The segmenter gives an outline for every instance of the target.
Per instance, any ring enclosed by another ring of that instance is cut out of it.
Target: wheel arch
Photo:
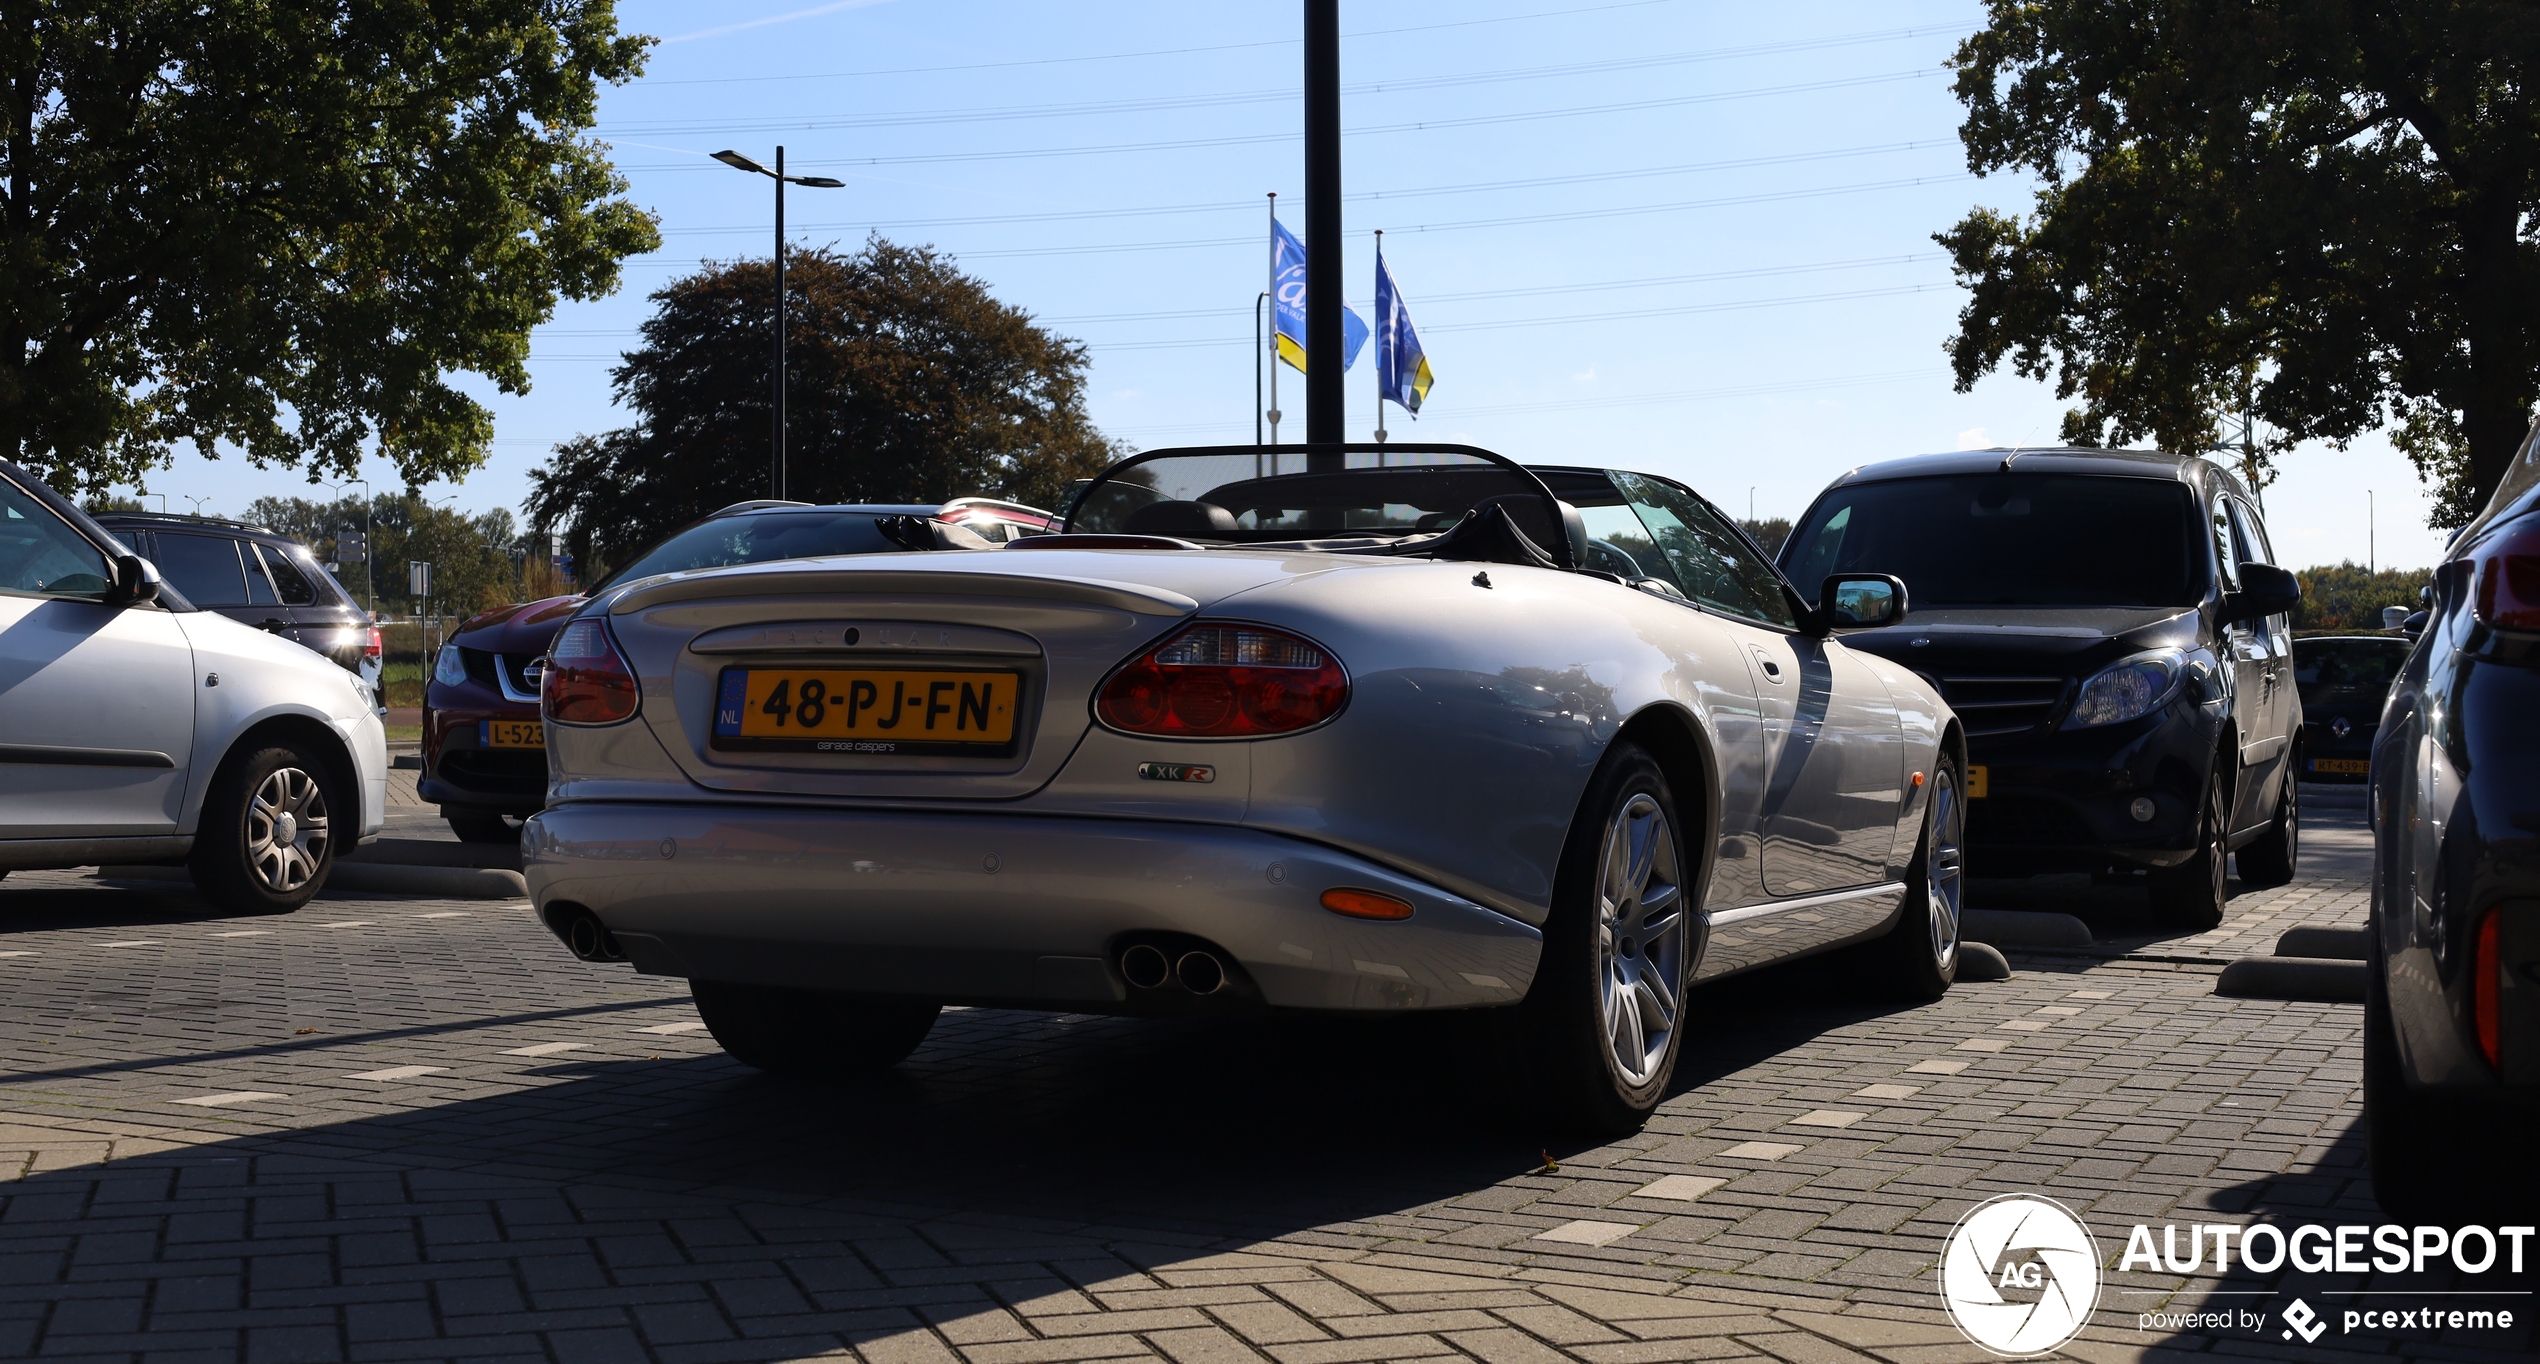
[[[295,712],[286,712],[266,717],[246,727],[232,738],[203,788],[203,799],[246,755],[275,742],[290,742],[313,754],[327,769],[327,774],[349,806],[356,842],[363,822],[363,796],[358,765],[342,735],[317,717]],[[198,801],[195,813],[196,832],[199,836],[202,801]],[[331,810],[330,820],[343,817]]]
[[[1709,937],[1706,907],[1720,836],[1724,792],[1717,754],[1709,734],[1690,712],[1673,703],[1661,702],[1644,707],[1618,731],[1607,752],[1628,741],[1649,752],[1665,776],[1676,803],[1679,823],[1689,826],[1688,847],[1683,850],[1697,865],[1691,903],[1695,933],[1687,967],[1689,977],[1697,971]],[[1687,811],[1688,798],[1699,799],[1699,811]],[[1573,828],[1586,813],[1583,806],[1573,814]]]

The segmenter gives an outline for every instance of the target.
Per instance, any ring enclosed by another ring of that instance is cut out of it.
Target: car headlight
[[[2096,727],[2136,719],[2161,707],[2176,693],[2186,672],[2184,655],[2174,650],[2134,656],[2114,663],[2086,680],[2065,723],[2066,728]]]
[[[454,644],[446,644],[439,653],[434,672],[435,680],[446,685],[461,685],[469,679],[459,647]]]

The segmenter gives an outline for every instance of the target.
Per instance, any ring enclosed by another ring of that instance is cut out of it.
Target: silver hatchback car
[[[1942,700],[1911,671],[1844,647],[1841,630],[1892,623],[1907,608],[1901,583],[1863,574],[1802,594],[1715,507],[1667,479],[1600,469],[1528,469],[1470,446],[1169,449],[1124,460],[1082,491],[1061,531],[987,552],[857,556],[669,574],[620,584],[594,598],[559,635],[545,681],[551,803],[524,830],[525,867],[540,915],[580,956],[688,978],[713,1035],[741,1061],[781,1071],[887,1067],[917,1047],[944,1003],[1110,1012],[1515,1010],[1547,1093],[1584,1126],[1626,1128],[1658,1103],[1681,1048],[1685,993],[1700,981],[1813,952],[1864,943],[1907,995],[1936,997],[1956,973],[1964,740]]]

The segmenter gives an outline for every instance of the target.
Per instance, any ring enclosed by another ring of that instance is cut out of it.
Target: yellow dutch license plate
[[[2366,759],[2314,758],[2309,761],[2309,769],[2315,772],[2341,774],[2368,775],[2370,764]]]
[[[1983,765],[1969,765],[1966,774],[1967,797],[1971,799],[1984,798],[1988,796],[1988,768]]]
[[[498,720],[480,721],[480,746],[488,748],[544,748],[543,723],[538,721]]]
[[[753,668],[732,668],[721,674],[714,737],[718,747],[876,753],[976,750],[1006,747],[1015,740],[1023,677],[1012,671]]]

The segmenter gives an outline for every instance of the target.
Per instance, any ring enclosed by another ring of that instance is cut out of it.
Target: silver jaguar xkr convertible
[[[1610,1130],[1635,1124],[1663,1095],[1681,1045],[1686,992],[1700,981],[1855,943],[1902,995],[1936,998],[1957,972],[1965,756],[1955,716],[1914,673],[1841,644],[1843,629],[1892,623],[1907,609],[1901,582],[1857,574],[1796,592],[1733,523],[1681,484],[1617,470],[1524,467],[1467,445],[1167,449],[1124,460],[1080,491],[1061,532],[997,548],[733,566],[633,580],[598,596],[558,636],[545,676],[551,801],[523,833],[527,874],[541,918],[581,956],[687,978],[712,1035],[742,1062],[780,1072],[839,1072],[893,1065],[918,1045],[945,1003],[1108,1012],[1500,1010],[1548,1095],[1575,1121]]]

